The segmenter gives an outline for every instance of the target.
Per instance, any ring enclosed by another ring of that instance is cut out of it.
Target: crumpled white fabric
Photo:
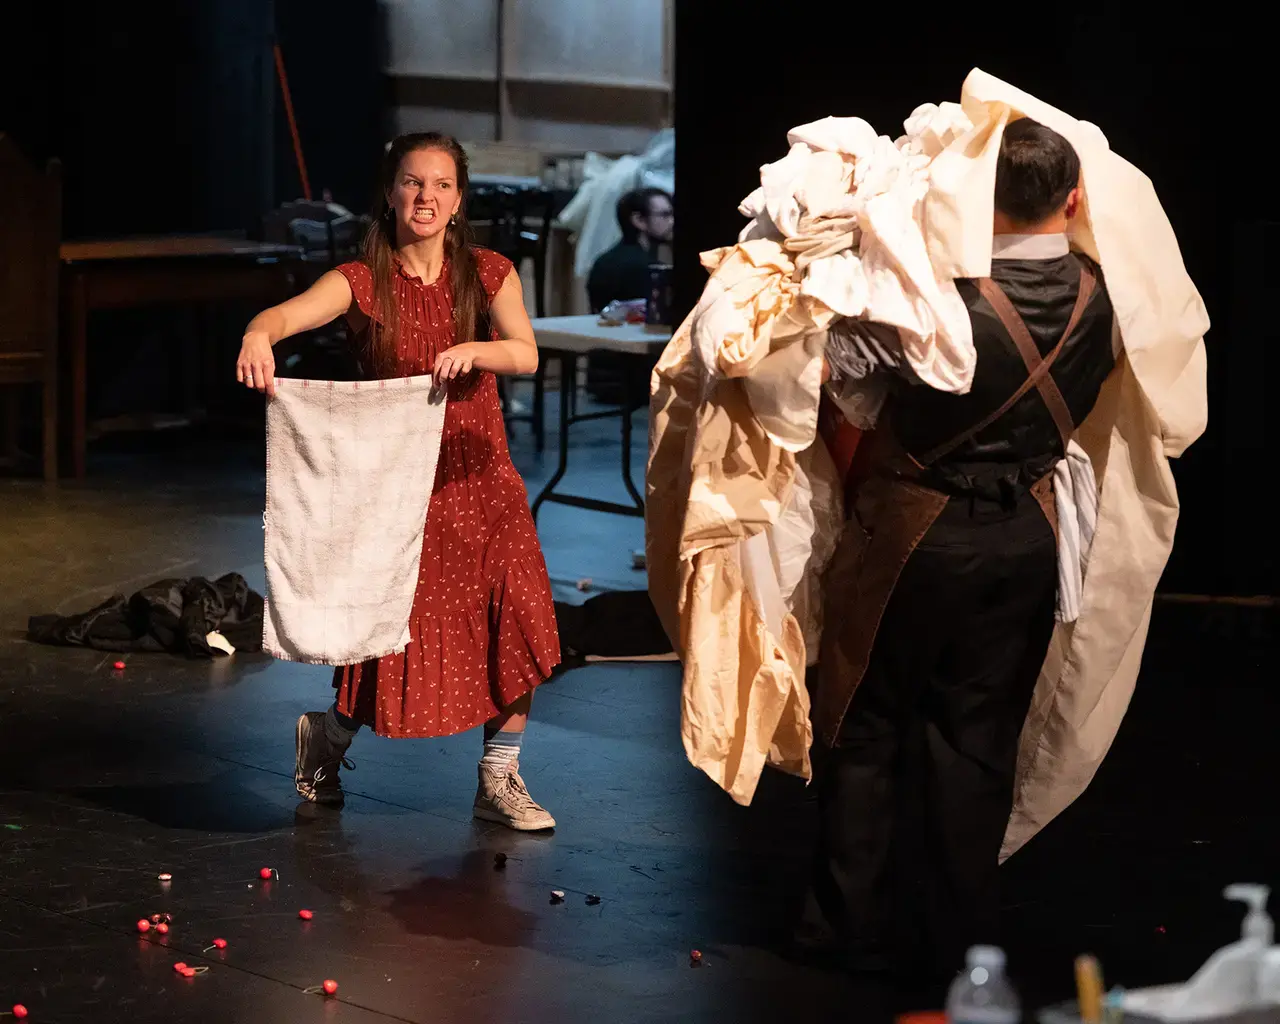
[[[772,577],[785,608],[795,617],[804,639],[807,666],[816,665],[822,630],[822,576],[839,542],[843,505],[838,476],[824,445],[815,445],[798,455],[791,495],[778,520],[758,537],[767,537],[772,559]]]
[[[267,588],[263,648],[277,658],[323,665],[356,664],[403,650],[410,640],[409,619],[418,578],[427,509],[434,483],[446,407],[445,394],[427,376],[360,382],[341,382],[278,378],[267,412],[267,472],[264,549]]]
[[[789,498],[776,522],[740,543],[744,583],[771,635],[782,638],[786,617],[794,616],[803,634],[807,666],[816,664],[821,632],[821,577],[839,542],[839,513],[843,507],[837,479],[824,448],[816,446],[798,454]]]
[[[778,266],[776,290],[786,294],[793,306],[755,323],[741,306],[719,308],[712,299],[705,301],[695,321],[695,336],[722,334],[733,339],[736,365],[747,368],[743,385],[756,416],[775,444],[795,453],[811,445],[816,435],[825,331],[838,317],[856,317],[896,326],[905,363],[920,381],[950,393],[968,392],[976,360],[970,317],[951,277],[935,273],[929,258],[922,216],[932,158],[971,125],[958,104],[919,107],[905,125],[906,133],[896,142],[877,134],[863,119],[829,117],[791,129],[787,156],[761,168],[761,185],[743,200],[739,210],[751,219],[738,238],[740,248],[773,242],[791,263]]]
[[[1098,518],[1098,486],[1089,454],[1074,440],[1068,443],[1065,456],[1054,469],[1053,481],[1055,504],[1058,520],[1058,560],[1059,578],[1056,615],[1058,622],[1071,623],[1079,618],[1085,575]]]
[[[958,104],[922,105],[905,123],[906,134],[893,143],[860,118],[830,117],[794,128],[788,135],[788,156],[761,169],[761,185],[741,202],[740,211],[751,219],[739,239],[775,238],[796,255],[797,269],[804,271],[800,290],[839,316],[863,318],[898,326],[907,362],[920,381],[945,391],[963,393],[969,389],[976,360],[969,315],[951,277],[936,274],[928,256],[922,215],[932,159],[971,124]]]
[[[794,128],[788,134],[789,152],[783,159],[760,167],[761,185],[742,201],[739,211],[753,220],[743,230],[743,236],[778,237],[789,238],[820,233],[824,222],[851,220],[857,216],[853,188],[856,163],[870,156],[876,145],[877,134],[862,118],[828,118]]]
[[[770,239],[754,239],[735,246],[702,253],[702,263],[712,274],[691,317],[693,353],[704,370],[704,384],[710,389],[719,377],[747,377],[768,354],[769,346],[760,344],[761,338],[782,340],[793,337],[812,326],[799,301],[800,290],[795,278],[795,264],[779,243]]]
[[[555,224],[568,229],[576,235],[574,275],[585,279],[597,258],[621,241],[621,229],[617,223],[616,208],[619,199],[626,193],[638,188],[655,187],[674,195],[675,180],[674,165],[675,140],[674,129],[668,128],[658,132],[641,154],[624,156],[614,160],[593,152],[586,154],[584,161],[584,180],[575,195],[556,218]]]

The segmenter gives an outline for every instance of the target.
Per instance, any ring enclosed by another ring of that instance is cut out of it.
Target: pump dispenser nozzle
[[[1269,886],[1257,884],[1234,884],[1225,889],[1223,895],[1225,899],[1245,903],[1248,909],[1242,928],[1242,938],[1258,940],[1263,946],[1269,946],[1273,943],[1274,931],[1273,923],[1266,910],[1270,894]]]

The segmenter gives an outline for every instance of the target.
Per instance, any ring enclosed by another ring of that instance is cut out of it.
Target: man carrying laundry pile
[[[866,436],[844,534],[827,576],[820,681],[814,702],[814,730],[829,751],[819,775],[820,837],[798,940],[803,948],[834,952],[854,972],[904,968],[944,976],[958,967],[969,944],[998,942],[998,862],[1007,855],[1082,791],[1111,739],[1131,692],[1154,585],[1168,548],[1162,536],[1149,545],[1141,570],[1104,550],[1101,587],[1083,592],[1082,579],[1099,516],[1095,462],[1103,474],[1115,433],[1159,442],[1162,431],[1121,352],[1121,324],[1099,265],[1072,248],[1082,234],[1095,252],[1121,251],[1106,225],[1087,222],[1080,155],[1065,136],[1024,114],[1041,105],[976,72],[965,106],[994,164],[994,207],[987,274],[955,274],[972,323],[977,360],[972,385],[964,395],[904,384],[893,388],[874,432]],[[1135,467],[1125,465],[1103,500],[1108,545],[1122,543],[1126,530],[1145,535],[1148,517],[1126,503],[1140,500]],[[1167,379],[1189,374],[1182,411],[1195,420],[1203,406],[1203,351],[1195,347]],[[944,160],[935,165],[934,186],[976,206],[959,179],[984,180],[966,156],[962,175]],[[1097,405],[1101,411],[1088,454],[1074,439]],[[1177,504],[1169,481],[1171,512],[1156,527],[1170,543]],[[1126,609],[1104,626],[1109,585]],[[953,231],[951,252],[975,247],[970,229]],[[1168,436],[1166,448],[1150,458],[1168,476],[1164,456],[1186,445]],[[1122,191],[1098,173],[1100,206]],[[985,118],[971,91],[974,80],[992,99]],[[1200,319],[1189,332],[1197,345],[1207,322],[1188,282]],[[1118,423],[1132,407],[1146,410],[1148,423]],[[923,961],[902,958],[902,938],[924,952]],[[937,268],[949,250],[934,237],[930,253]],[[832,389],[849,384],[837,364]],[[876,334],[862,330],[863,342],[876,348]],[[1081,664],[1068,664],[1074,641]]]
[[[887,966],[893,952],[889,924],[906,920],[889,869],[921,854],[933,966],[954,971],[966,944],[994,936],[997,867],[1085,791],[1115,737],[1136,682],[1156,585],[1172,548],[1179,502],[1169,464],[1204,431],[1206,314],[1150,180],[1111,149],[1100,131],[975,68],[956,103],[918,107],[895,143],[856,118],[828,118],[791,129],[787,157],[761,168],[761,185],[739,208],[751,219],[736,245],[702,255],[711,277],[698,306],[675,333],[652,378],[646,521],[650,596],[684,668],[681,735],[688,758],[739,803],[750,804],[765,765],[820,782],[821,836],[800,938],[857,969]],[[803,676],[816,660],[821,680],[811,697]]]

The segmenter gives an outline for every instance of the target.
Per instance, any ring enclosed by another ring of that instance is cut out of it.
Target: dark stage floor
[[[876,1021],[879,994],[782,958],[774,948],[803,880],[812,809],[800,784],[770,775],[755,807],[739,809],[685,762],[679,741],[679,671],[671,665],[590,666],[567,673],[540,690],[523,763],[532,789],[560,820],[554,836],[519,836],[470,820],[479,735],[401,743],[360,736],[343,814],[314,814],[292,795],[293,721],[301,711],[326,706],[329,672],[250,656],[208,664],[134,655],[121,675],[101,653],[33,647],[21,639],[29,613],[75,611],[163,576],[241,572],[261,588],[261,445],[178,433],[145,443],[98,445],[85,485],[0,480],[0,711],[5,747],[0,789],[0,1009],[21,1001],[35,1022],[578,1021]],[[1130,986],[1186,978],[1214,948],[1238,935],[1240,913],[1219,899],[1229,881],[1280,881],[1275,785],[1280,776],[1274,623],[1258,612],[1160,606],[1138,696],[1116,747],[1088,796],[1007,866],[1006,913],[1012,969],[1031,1006],[1067,996],[1076,953],[1099,955],[1110,980]],[[642,542],[641,521],[548,506],[540,527],[560,597],[582,599],[573,583],[584,576],[609,589],[644,586],[629,557]],[[622,497],[610,425],[587,426],[571,480],[585,492]],[[554,456],[534,457],[521,427],[516,460],[533,488],[550,474]],[[160,910],[175,918],[166,941],[138,938],[133,922]],[[341,983],[335,1001],[303,992],[328,977]],[[211,968],[189,981],[172,973],[175,960]],[[224,952],[201,953],[216,935],[230,943]],[[690,969],[689,950],[704,950],[706,967]],[[262,884],[260,867],[277,868],[280,880]],[[494,870],[494,853],[510,855],[505,871]]]

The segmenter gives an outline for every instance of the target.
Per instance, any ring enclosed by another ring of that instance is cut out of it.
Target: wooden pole
[[[273,47],[278,78],[282,92],[283,104],[291,133],[294,151],[305,200],[311,201],[312,195],[300,140],[300,136],[295,117],[280,45],[276,42]]]

